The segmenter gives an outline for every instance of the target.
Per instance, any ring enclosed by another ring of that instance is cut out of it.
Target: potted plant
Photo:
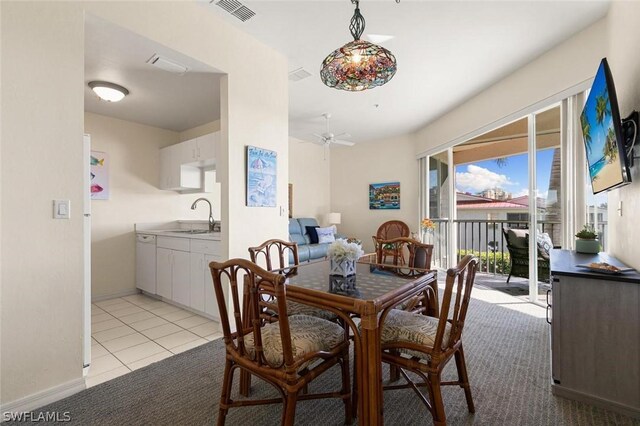
[[[577,252],[582,253],[597,254],[600,250],[600,244],[597,238],[597,234],[591,225],[585,225],[582,230],[578,232],[575,236],[577,237],[575,246]]]

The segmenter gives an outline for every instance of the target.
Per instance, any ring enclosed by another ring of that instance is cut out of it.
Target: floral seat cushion
[[[314,317],[321,318],[326,320],[333,321],[337,319],[337,315],[332,312],[300,303],[293,301],[287,301],[287,313],[289,316],[298,315],[306,315]]]
[[[386,344],[396,342],[402,342],[418,344],[430,349],[433,348],[439,322],[438,318],[431,317],[396,309],[392,309],[386,317],[381,333],[381,344]],[[400,349],[402,353],[424,359],[428,359],[428,355],[424,353],[407,349]],[[445,332],[443,337],[442,346],[446,347],[450,332],[450,324],[446,323]]]
[[[293,357],[297,360],[309,353],[320,351],[330,351],[344,341],[345,337],[344,329],[337,324],[316,317],[305,315],[289,315],[289,320]],[[264,350],[264,355],[268,363],[276,368],[284,363],[282,342],[279,323],[267,323],[262,329],[262,342]],[[244,337],[245,346],[250,357],[255,358],[254,337],[252,332]]]

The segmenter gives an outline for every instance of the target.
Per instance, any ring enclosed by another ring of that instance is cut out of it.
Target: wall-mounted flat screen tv
[[[581,124],[589,172],[593,193],[596,194],[605,191],[630,183],[631,179],[625,148],[622,126],[613,79],[605,57],[601,62],[583,110],[581,116]]]

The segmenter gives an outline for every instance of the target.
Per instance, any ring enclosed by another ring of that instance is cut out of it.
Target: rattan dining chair
[[[394,259],[394,264],[405,261],[401,253],[391,247],[380,243],[381,240],[389,240],[402,237],[410,237],[410,227],[405,223],[398,220],[392,220],[383,223],[378,229],[375,236],[372,237],[377,252],[378,247],[382,247],[382,254],[381,263],[386,263],[386,258],[390,256]]]
[[[263,260],[266,265],[266,269],[271,272],[276,271],[286,277],[294,274],[298,271],[296,267],[299,263],[298,259],[298,247],[296,243],[276,239],[272,239],[267,241],[256,247],[251,247],[248,249],[250,256],[252,262],[258,264]],[[288,301],[287,308],[288,315],[308,315],[328,320],[335,321],[338,317],[331,312],[292,301]],[[289,258],[289,253],[294,260],[293,265],[288,265],[284,260]],[[278,260],[277,264],[272,258],[277,255]]]
[[[380,336],[382,348],[382,361],[399,369],[407,384],[385,386],[384,390],[391,389],[412,388],[432,414],[434,425],[446,425],[446,418],[440,386],[451,385],[460,386],[464,390],[469,413],[475,413],[461,338],[467,311],[478,265],[478,259],[467,254],[456,267],[448,270],[445,289],[438,318],[395,309],[390,311],[384,320]],[[451,357],[455,358],[458,376],[458,381],[443,382],[440,375]],[[411,371],[422,379],[422,383],[414,383],[405,370]],[[426,386],[427,390],[426,396],[419,390],[419,386]]]
[[[302,315],[287,316],[286,288],[284,275],[272,273],[245,259],[233,259],[222,263],[214,262],[210,264],[223,332],[226,351],[225,365],[217,425],[224,425],[229,408],[264,404],[283,403],[282,425],[293,425],[297,400],[334,397],[343,399],[345,413],[345,424],[352,423],[352,408],[349,369],[349,342],[343,330],[339,325],[319,318]],[[278,390],[282,398],[251,400],[232,400],[231,392],[235,369],[248,372],[261,378]],[[336,364],[340,366],[342,373],[341,390],[333,392],[299,395],[300,391],[310,382]],[[259,319],[259,312],[265,308],[279,313],[277,322],[267,322]],[[246,311],[241,309],[243,294],[249,301]],[[225,302],[225,286],[229,289],[230,307]],[[242,296],[240,288],[245,288]],[[244,279],[244,286],[239,285]]]

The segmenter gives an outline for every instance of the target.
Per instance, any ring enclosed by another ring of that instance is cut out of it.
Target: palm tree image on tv
[[[591,180],[594,194],[617,185],[623,181],[621,160],[619,155],[610,102],[604,67],[601,65],[596,76],[590,93],[581,116],[581,125]]]

